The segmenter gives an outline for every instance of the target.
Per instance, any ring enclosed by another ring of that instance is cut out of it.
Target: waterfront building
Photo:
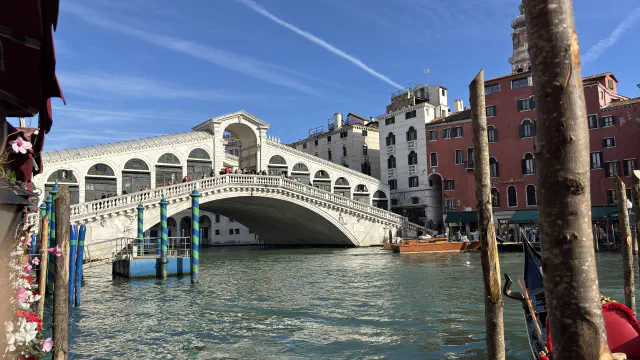
[[[532,223],[537,221],[536,161],[534,147],[536,139],[536,108],[528,57],[521,50],[526,47],[526,32],[522,12],[512,25],[519,41],[514,40],[513,55],[510,60],[513,73],[485,81],[486,111],[488,130],[493,209],[496,223],[502,225],[513,223]],[[630,191],[632,171],[638,168],[637,162],[640,157],[640,98],[631,99],[617,92],[618,79],[610,72],[584,77],[583,82],[587,116],[584,120],[588,125],[590,134],[591,192],[592,211],[594,220],[601,220],[616,214],[615,176],[621,176]],[[444,207],[444,214],[435,217],[431,221],[462,225],[468,231],[473,229],[477,220],[475,209],[475,189],[471,113],[467,110],[431,122],[426,125],[425,134],[429,140],[426,147],[429,157],[429,183],[434,184],[435,194],[440,190],[440,202]]]
[[[427,140],[424,131],[424,125],[437,118],[449,115],[449,108],[447,104],[447,90],[444,86],[422,84],[411,88],[394,92],[391,96],[391,102],[386,108],[386,114],[376,117],[379,124],[379,139],[381,148],[380,159],[380,167],[381,181],[389,185],[391,193],[391,210],[405,216],[415,222],[424,222],[427,213],[441,213],[440,205],[434,199],[432,190],[427,181],[427,154],[426,150]]]
[[[344,120],[342,113],[336,113],[328,122],[327,126],[317,127],[309,130],[309,136],[290,145],[296,149],[355,170],[374,177],[380,179],[380,151],[378,131],[378,123],[372,119],[367,119],[356,114],[350,112]]]

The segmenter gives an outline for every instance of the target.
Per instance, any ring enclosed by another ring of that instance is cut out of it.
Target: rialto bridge
[[[389,188],[375,178],[297,150],[270,138],[267,134],[270,125],[243,111],[206,120],[188,132],[129,141],[49,152],[44,154],[44,172],[35,179],[36,188],[43,190],[42,201],[56,182],[69,186],[72,197],[71,222],[87,224],[87,243],[120,237],[136,237],[136,208],[141,202],[145,208],[144,216],[145,232],[159,223],[159,203],[163,196],[169,201],[168,216],[176,215],[190,207],[190,194],[195,185],[201,193],[201,209],[232,218],[253,230],[266,244],[285,245],[345,245],[358,246],[378,244],[391,234],[415,234],[419,227],[388,211]],[[273,176],[233,175],[218,175],[225,167],[267,170]],[[225,151],[225,134],[231,134],[239,147],[238,157]],[[194,178],[191,182],[181,182],[184,177]],[[289,180],[279,174],[285,174],[294,180]],[[141,191],[144,184],[149,189]]]

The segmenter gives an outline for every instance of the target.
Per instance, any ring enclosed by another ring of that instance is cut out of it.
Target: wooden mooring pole
[[[481,70],[469,86],[472,112],[474,158],[475,166],[476,201],[481,247],[481,258],[484,286],[485,317],[487,352],[487,358],[492,359],[505,359],[505,348],[503,314],[504,302],[501,290],[500,270],[495,229],[493,218],[491,199],[491,188],[489,168],[489,158],[487,126],[485,108],[484,83],[484,70]]]
[[[69,293],[69,277],[70,235],[70,195],[68,185],[61,185],[55,201],[56,209],[56,238],[57,244],[61,249],[61,255],[55,257],[55,271],[54,275],[55,283],[54,291],[53,332],[54,351],[53,360],[64,360],[68,359],[68,325],[69,303],[68,299]]]
[[[46,289],[48,269],[48,262],[49,258],[48,254],[49,230],[49,219],[47,214],[41,218],[40,227],[40,252],[39,275],[39,279],[38,290],[41,297],[38,304],[38,315],[40,319],[44,319],[44,310],[46,298]]]
[[[634,170],[632,175],[633,180],[632,201],[634,205],[634,211],[636,219],[635,230],[636,235],[635,238],[634,251],[634,255],[638,255],[638,249],[640,241],[640,170]]]
[[[617,189],[616,194],[618,201],[617,208],[618,206],[619,224],[621,245],[621,249],[623,257],[624,291],[625,297],[625,305],[631,309],[634,314],[636,313],[635,308],[635,288],[633,264],[633,257],[632,250],[629,211],[627,207],[626,186],[620,178],[616,176]]]
[[[554,359],[612,359],[608,346],[602,313],[591,227],[589,136],[588,132],[578,42],[571,0],[526,0],[525,15],[528,30],[529,54],[531,60],[538,126],[534,149],[536,162],[539,203],[539,214],[543,253],[544,292],[547,304]]]

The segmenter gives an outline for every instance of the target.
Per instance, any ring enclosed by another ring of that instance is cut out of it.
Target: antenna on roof
[[[429,68],[425,68],[424,71],[426,78],[426,84],[424,85],[428,85],[428,78],[430,70]]]

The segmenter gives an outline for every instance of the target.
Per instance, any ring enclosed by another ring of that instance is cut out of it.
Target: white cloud
[[[251,58],[218,48],[211,47],[184,39],[149,32],[102,16],[97,12],[87,7],[71,2],[66,2],[62,10],[67,11],[81,19],[96,26],[136,38],[171,51],[181,53],[200,60],[206,61],[227,69],[231,70],[271,83],[279,85],[308,94],[318,95],[315,89],[302,83],[296,79],[281,73],[274,71],[274,66]]]
[[[586,54],[582,58],[582,63],[588,63],[594,61],[598,58],[609,48],[619,41],[623,34],[634,26],[637,20],[640,20],[640,7],[637,7],[621,22],[607,38],[601,40],[589,49]]]
[[[261,6],[251,0],[237,0],[251,9],[278,24],[294,32],[312,42],[347,60],[368,73],[392,86],[402,90],[404,87],[395,82],[388,77],[374,70],[357,58],[332,45],[308,32],[301,29],[277,17]]]

